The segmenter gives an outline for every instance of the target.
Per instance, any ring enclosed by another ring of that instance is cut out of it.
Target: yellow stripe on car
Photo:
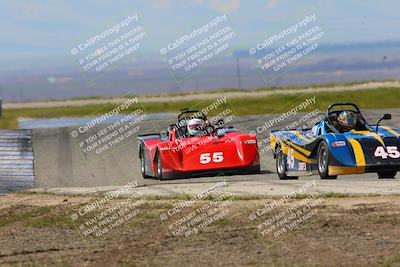
[[[290,133],[292,133],[299,138],[303,140],[308,142],[312,141],[312,140],[306,137],[298,132],[293,131]]]
[[[349,139],[348,141],[349,141],[353,149],[355,156],[357,166],[365,166],[365,159],[364,154],[362,148],[360,144],[357,140],[353,139]]]
[[[291,146],[295,149],[299,151],[305,155],[308,156],[312,153],[311,152],[306,150],[307,149],[304,149],[292,143],[291,142]]]
[[[293,157],[300,161],[307,163],[315,163],[315,160],[309,159],[297,152],[293,150],[293,154],[292,152]]]
[[[288,145],[282,142],[281,145],[282,152],[287,156],[289,153],[289,151],[290,149],[292,153],[291,154],[294,158],[300,161],[307,163],[315,163],[316,161],[312,159],[309,159],[304,156],[298,152],[296,151]]]
[[[329,174],[330,176],[341,175],[357,174],[361,174],[365,173],[365,167],[361,166],[357,167],[351,167],[333,166],[329,166],[329,170],[328,168]]]
[[[391,128],[386,126],[380,126],[380,128],[382,128],[394,135],[394,136],[399,137],[400,137],[400,134],[395,131]]]
[[[279,145],[281,145],[281,149],[284,154],[284,155],[288,155],[289,149],[290,149],[286,144],[282,143]]]
[[[270,137],[270,145],[272,149],[275,149],[277,141],[277,137],[276,139],[275,135],[271,134]]]
[[[378,134],[370,132],[371,131],[352,131],[353,134],[358,134],[366,136],[370,136],[374,138],[378,141],[385,147],[385,145],[382,139]]]

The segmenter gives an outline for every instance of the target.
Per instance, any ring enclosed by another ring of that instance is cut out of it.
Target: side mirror
[[[391,116],[392,118],[391,114],[386,113],[378,122],[376,126],[376,134],[378,131],[380,122],[383,120],[391,120]]]
[[[391,114],[385,113],[387,114],[383,114],[385,115],[381,118],[384,120],[391,120],[392,117]]]
[[[217,126],[220,127],[224,127],[225,125],[225,121],[223,119],[219,119],[216,123]]]

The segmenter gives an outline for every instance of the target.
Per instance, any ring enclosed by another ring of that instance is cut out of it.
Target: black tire
[[[145,153],[142,147],[140,150],[140,163],[141,173],[143,178],[148,178],[151,176],[146,175],[146,166],[145,157]]]
[[[156,177],[161,180],[163,179],[162,166],[162,161],[160,156],[158,152],[156,156],[157,170]]]
[[[382,171],[377,173],[380,180],[381,179],[391,179],[395,178],[395,177],[397,173],[397,171]]]
[[[260,165],[256,165],[258,166],[249,167],[251,168],[246,168],[245,170],[239,171],[239,174],[247,175],[248,174],[260,174],[261,170]]]
[[[261,171],[261,166],[259,165],[255,167],[251,170],[251,174],[259,174]]]
[[[317,159],[318,171],[321,178],[322,179],[335,179],[338,177],[336,176],[329,176],[329,163],[330,155],[329,150],[325,141],[321,141],[318,148]]]
[[[287,166],[286,157],[280,148],[277,148],[276,155],[276,169],[280,180],[285,180],[292,179],[294,180],[299,178],[296,176],[287,176],[286,173],[287,168],[285,167]]]

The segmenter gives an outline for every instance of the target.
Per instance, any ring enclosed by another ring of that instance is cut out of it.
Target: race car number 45
[[[212,158],[211,155],[211,153],[205,153],[200,155],[200,163],[203,164],[207,164],[211,162],[211,161],[217,163],[224,161],[223,152],[216,152],[212,154]]]
[[[397,147],[395,146],[388,146],[386,147],[387,151],[386,152],[383,146],[378,146],[375,151],[374,156],[376,157],[380,157],[383,159],[387,159],[388,157],[394,159],[400,158],[400,152],[399,152]]]

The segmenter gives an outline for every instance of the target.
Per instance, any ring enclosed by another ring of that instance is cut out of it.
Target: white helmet
[[[204,120],[197,118],[192,118],[187,124],[187,126],[188,134],[192,136],[200,136],[204,134],[206,130],[205,124]]]

